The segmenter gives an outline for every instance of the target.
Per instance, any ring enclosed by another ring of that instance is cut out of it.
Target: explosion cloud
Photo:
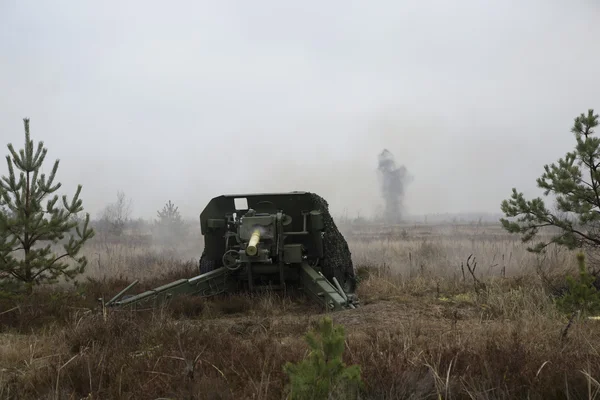
[[[389,222],[396,223],[401,221],[403,209],[403,200],[405,192],[405,188],[409,178],[406,167],[404,166],[397,167],[393,154],[389,150],[385,149],[378,155],[378,170],[381,186],[381,193],[385,203],[384,218]]]

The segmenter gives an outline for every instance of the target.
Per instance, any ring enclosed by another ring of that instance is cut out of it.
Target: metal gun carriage
[[[105,304],[110,307],[120,307],[151,302],[161,302],[178,295],[195,295],[205,297],[240,291],[285,290],[289,287],[299,288],[327,311],[336,311],[355,308],[358,304],[354,270],[347,243],[333,222],[326,201],[316,194],[308,192],[290,192],[259,194],[225,195],[212,198],[200,215],[201,232],[204,238],[204,249],[199,262],[199,275],[189,279],[182,279],[133,296],[123,295],[139,281],[134,282]]]

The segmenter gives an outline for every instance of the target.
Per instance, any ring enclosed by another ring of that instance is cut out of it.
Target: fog
[[[4,157],[9,141],[22,148],[24,116],[31,118],[32,139],[43,140],[48,150],[46,172],[57,157],[62,161],[56,179],[64,184],[60,192],[72,196],[78,183],[83,184],[83,205],[94,216],[122,190],[133,200],[134,217],[152,217],[170,199],[186,217],[196,218],[210,198],[225,193],[301,190],[315,191],[327,199],[334,213],[370,215],[384,204],[377,175],[378,155],[386,148],[413,176],[403,198],[404,213],[499,212],[500,203],[515,186],[529,195],[538,195],[534,180],[543,173],[543,167],[571,150],[575,141],[570,131],[573,118],[591,108],[600,110],[600,23],[600,5],[595,1],[410,1],[305,1],[301,2],[253,1],[105,1],[101,2],[1,0],[0,9],[0,143]],[[9,171],[3,158],[0,176]]]

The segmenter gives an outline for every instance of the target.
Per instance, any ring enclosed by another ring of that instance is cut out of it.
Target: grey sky
[[[600,54],[597,50],[600,33],[600,6],[595,1],[444,1],[220,1],[105,1],[101,2],[0,0],[0,142],[5,156],[8,141],[22,147],[22,117],[30,116],[33,139],[44,141],[49,150],[48,169],[55,158],[61,159],[58,177],[70,197],[77,183],[83,183],[84,208],[95,214],[121,190],[133,199],[135,216],[151,217],[170,198],[185,215],[196,217],[210,197],[228,192],[304,190],[320,192],[336,212],[369,214],[381,202],[376,181],[377,153],[387,147],[415,178],[407,189],[406,208],[411,213],[496,211],[513,186],[536,196],[535,182],[545,163],[553,162],[572,148],[571,122],[575,116],[591,107],[600,111]],[[3,160],[0,175],[8,172]]]

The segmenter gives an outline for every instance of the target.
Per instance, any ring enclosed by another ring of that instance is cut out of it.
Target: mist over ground
[[[84,208],[95,216],[122,190],[133,200],[133,216],[151,218],[170,199],[185,217],[196,218],[209,199],[223,193],[301,190],[315,191],[327,199],[334,213],[370,216],[383,206],[377,172],[377,156],[385,148],[414,176],[404,196],[405,215],[465,212],[498,212],[501,200],[508,197],[514,185],[529,196],[538,194],[534,181],[543,171],[543,165],[563,156],[575,143],[569,130],[574,117],[590,108],[600,109],[600,53],[594,50],[600,35],[600,5],[593,1],[564,2],[534,0],[527,2],[466,0],[458,4],[445,1],[304,2],[295,4],[270,1],[246,2],[140,1],[91,3],[67,1],[41,2],[8,0],[0,3],[0,143],[4,157],[9,142],[20,148],[23,142],[22,117],[30,117],[33,140],[43,140],[48,149],[47,172],[56,158],[61,160],[57,178],[69,198],[81,182]],[[0,175],[9,172],[3,160]]]

